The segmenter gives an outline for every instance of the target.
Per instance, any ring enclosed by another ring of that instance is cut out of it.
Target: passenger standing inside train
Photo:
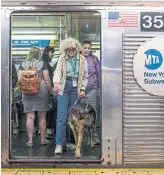
[[[17,75],[16,68],[13,62],[12,63],[12,89],[14,89],[17,83],[18,79]]]
[[[52,103],[52,110],[49,110],[47,113],[47,128],[46,137],[49,138],[54,138],[54,129],[56,124],[55,123],[56,114],[57,108],[56,110],[57,102],[56,102],[57,100],[55,95],[52,99],[55,101],[53,102]],[[51,59],[53,58],[53,55],[55,51],[54,47],[47,46],[44,50],[42,56],[43,61],[46,66],[47,64],[47,66],[49,73],[50,78],[52,87],[53,87],[53,72],[54,72],[56,67],[56,63],[52,65],[53,64],[49,64],[51,63]]]
[[[16,73],[16,68],[13,62],[12,63],[12,98],[13,96],[12,103],[12,113],[13,127],[13,134],[18,134],[19,130],[18,129],[18,125],[17,127],[18,123],[16,122],[17,118],[16,120],[17,114],[16,115],[17,112],[16,105],[14,99],[14,94],[15,96],[14,89],[17,83],[18,79],[17,72]]]
[[[98,120],[98,113],[97,111],[99,110],[98,107],[99,107],[98,102],[99,102],[98,98],[100,94],[99,95],[100,89],[100,62],[98,58],[92,54],[91,50],[92,44],[91,42],[86,40],[87,41],[83,41],[82,46],[82,55],[85,56],[87,62],[88,68],[88,85],[86,89],[86,95],[88,98],[88,102],[96,111],[97,113],[97,119],[95,120]],[[100,140],[97,138],[96,129],[95,131],[95,144],[100,144]]]
[[[67,119],[69,112],[70,107],[74,104],[78,97],[83,98],[85,97],[85,90],[88,82],[88,78],[87,63],[85,59],[86,58],[81,55],[80,54],[81,46],[79,42],[75,39],[71,38],[67,38],[61,43],[60,48],[61,55],[58,61],[57,67],[53,78],[54,85],[54,89],[57,93],[58,92],[57,102],[57,106],[56,137],[56,146],[55,153],[62,153],[63,149],[63,147],[66,143],[66,129]]]
[[[23,70],[27,70],[30,66],[37,69],[38,75],[40,79],[41,77],[41,84],[39,93],[37,95],[33,95],[27,96],[29,95],[22,94],[22,99],[24,108],[24,112],[25,112],[27,117],[26,126],[28,138],[28,142],[26,144],[27,147],[33,147],[33,136],[34,126],[35,112],[38,112],[39,122],[39,126],[41,134],[40,143],[41,146],[46,145],[50,142],[49,141],[45,139],[46,127],[46,114],[48,110],[49,96],[51,93],[51,84],[49,76],[48,69],[43,63],[40,58],[41,58],[41,52],[39,48],[34,47],[32,48],[31,48],[27,57],[25,61],[22,63],[21,68]],[[18,76],[18,82],[22,81],[21,80],[20,77],[21,71],[20,69]]]

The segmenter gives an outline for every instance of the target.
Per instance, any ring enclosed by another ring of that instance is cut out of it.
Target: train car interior
[[[39,48],[42,56],[45,48],[48,46],[54,49],[51,59],[51,64],[56,64],[61,54],[60,49],[60,45],[64,39],[69,37],[76,38],[81,44],[85,39],[92,43],[91,51],[101,63],[101,54],[100,50],[101,46],[101,15],[97,12],[92,11],[88,12],[58,12],[57,13],[51,12],[18,12],[20,13],[14,12],[11,16],[11,40],[12,44],[11,51],[11,60],[15,67],[17,76],[21,69],[22,63],[27,58],[31,48]],[[51,158],[72,159],[76,158],[74,152],[74,146],[75,140],[72,131],[68,125],[66,131],[67,138],[68,136],[71,143],[67,142],[63,149],[63,154],[55,154],[55,144],[57,109],[57,99],[55,98],[56,94],[52,95],[49,100],[49,108],[46,117],[46,138],[48,144],[40,146],[40,132],[38,114],[36,110],[35,115],[35,119],[31,126],[34,126],[32,130],[33,132],[33,146],[26,145],[28,140],[26,127],[27,123],[26,112],[24,112],[22,93],[17,83],[12,89],[12,100],[11,105],[12,107],[10,121],[10,127],[11,131],[10,138],[10,155],[11,159],[32,158],[32,159],[39,158],[47,159]],[[87,147],[87,134],[84,134],[81,150],[81,159],[101,159],[101,120],[100,97],[100,92],[96,99],[96,106],[97,112],[95,124],[94,141],[94,148]],[[15,73],[13,69],[11,73]]]

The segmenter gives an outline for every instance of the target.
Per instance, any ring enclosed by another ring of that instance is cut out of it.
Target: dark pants
[[[34,125],[36,127],[38,127],[38,114],[39,113],[35,112],[35,116]]]
[[[18,110],[15,99],[14,98],[14,92],[12,92],[12,101],[13,99],[12,103],[12,107],[11,105],[12,109],[11,114],[11,119],[14,123],[15,127],[18,127]]]
[[[15,127],[18,127],[18,114],[16,105],[13,103],[12,105],[12,109],[11,118],[14,123]]]
[[[55,97],[51,99],[53,100],[52,103],[52,110],[48,111],[47,114],[47,128],[54,128],[54,133],[56,133],[56,124],[57,110],[57,96],[58,95],[54,96]]]

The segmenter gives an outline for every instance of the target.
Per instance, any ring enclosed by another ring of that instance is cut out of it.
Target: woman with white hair
[[[85,91],[88,81],[88,76],[87,63],[85,57],[83,57],[80,53],[81,49],[81,45],[80,44],[76,39],[72,38],[67,38],[61,43],[60,48],[61,55],[58,61],[57,67],[53,77],[54,89],[58,94],[57,101],[57,111],[56,132],[56,146],[55,153],[62,153],[63,151],[63,147],[66,143],[66,130],[67,118],[69,110],[74,104],[78,97],[83,98],[85,97]]]

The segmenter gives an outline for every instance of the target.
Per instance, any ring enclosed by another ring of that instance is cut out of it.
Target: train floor
[[[2,169],[2,175],[164,175],[164,169],[121,169],[123,170],[119,169],[94,169],[96,170],[88,169],[90,170],[84,169],[79,170],[69,169],[65,170],[61,169],[55,170],[57,169],[47,169],[43,170],[39,169],[32,170],[28,169],[21,170],[11,169]]]
[[[61,155],[55,155],[54,151],[55,149],[55,144],[54,139],[49,139],[50,143],[48,145],[44,146],[40,146],[40,137],[38,134],[34,134],[34,144],[33,148],[27,148],[26,145],[27,140],[27,136],[26,132],[21,132],[17,135],[13,135],[12,140],[12,150],[11,154],[12,158],[42,158],[40,157],[47,158],[56,158],[71,159],[75,158],[74,154],[74,150],[72,150],[69,148],[67,148],[66,152],[65,152]],[[95,145],[95,148],[91,148],[86,146],[86,143],[82,143],[82,147],[81,152],[82,156],[81,159],[89,159],[98,159],[100,158],[101,150],[100,145]]]

